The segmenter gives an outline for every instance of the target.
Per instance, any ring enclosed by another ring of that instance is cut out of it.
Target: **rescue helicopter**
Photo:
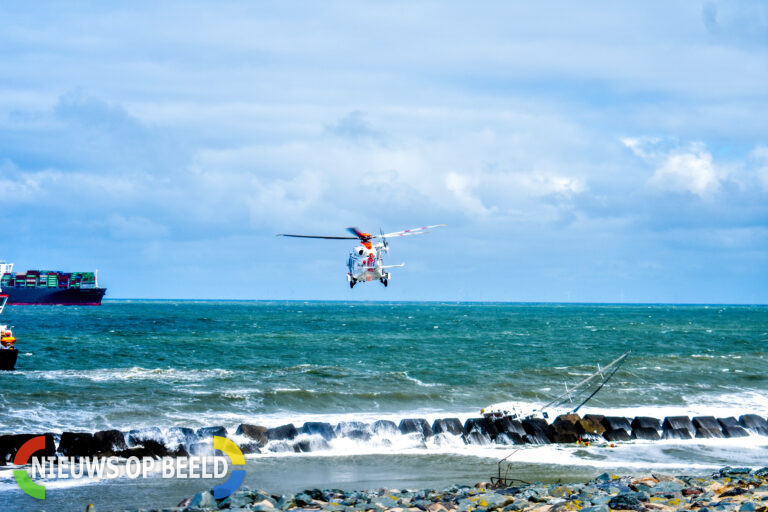
[[[444,224],[435,225],[409,229],[385,234],[380,230],[380,235],[374,235],[361,231],[355,227],[346,228],[353,236],[327,236],[284,234],[276,235],[283,237],[341,240],[359,240],[360,244],[351,250],[347,264],[348,269],[347,277],[351,289],[359,282],[369,282],[377,279],[386,287],[390,278],[389,268],[404,267],[404,263],[396,265],[383,265],[382,253],[389,253],[389,245],[387,238],[417,235],[423,234],[429,229],[444,226]],[[374,243],[374,239],[381,240]]]

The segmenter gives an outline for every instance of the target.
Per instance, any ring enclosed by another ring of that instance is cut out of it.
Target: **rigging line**
[[[576,413],[580,408],[599,392],[602,388],[614,375],[619,369],[627,358],[623,358],[619,363],[613,370],[609,376],[602,382],[596,390],[572,411],[572,413]]]

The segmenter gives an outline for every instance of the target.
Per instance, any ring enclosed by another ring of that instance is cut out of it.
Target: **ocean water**
[[[20,352],[16,373],[0,374],[0,434],[184,427],[225,426],[231,434],[241,422],[273,426],[289,423],[392,420],[407,418],[476,417],[484,407],[533,409],[546,402],[629,349],[632,353],[606,387],[579,412],[634,416],[768,414],[768,306],[586,305],[563,304],[107,301],[100,307],[7,307],[2,320],[14,326]],[[437,486],[486,480],[497,471],[497,460],[513,451],[510,447],[466,445],[453,439],[424,445],[404,437],[374,438],[364,441],[341,438],[310,454],[271,452],[248,456],[246,486],[290,493],[311,486],[346,488]],[[768,437],[754,436],[739,439],[633,442],[614,447],[565,445],[524,447],[513,455],[515,476],[527,480],[585,479],[605,471],[644,472],[707,472],[724,464],[758,466],[768,462]],[[92,501],[102,510],[174,505],[183,498],[213,486],[217,481],[147,479],[98,481],[49,481],[46,502],[38,502],[19,491],[10,469],[0,469],[0,500],[19,510],[81,510]]]

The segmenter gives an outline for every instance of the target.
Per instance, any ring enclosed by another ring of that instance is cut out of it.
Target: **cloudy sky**
[[[656,2],[344,2],[134,2],[118,8],[107,2],[4,2],[0,9],[0,179],[3,259],[16,263],[16,269],[97,270],[110,298],[339,299],[768,303],[768,4],[762,1]],[[386,231],[437,223],[448,225],[426,236],[394,240],[388,263],[406,262],[386,290],[378,282],[349,290],[344,274],[349,243],[275,238],[279,232],[342,235],[347,226]]]

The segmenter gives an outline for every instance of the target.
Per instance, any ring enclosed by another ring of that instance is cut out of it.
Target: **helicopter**
[[[285,237],[342,240],[360,240],[360,245],[355,247],[351,250],[347,264],[348,269],[347,277],[351,289],[359,282],[369,282],[378,279],[386,288],[391,276],[388,270],[392,268],[403,267],[404,263],[396,265],[383,265],[382,253],[389,253],[389,244],[386,238],[416,235],[424,234],[428,229],[444,226],[444,224],[435,225],[409,229],[385,234],[380,230],[379,236],[360,231],[357,227],[350,227],[346,229],[355,236],[318,236],[312,235],[278,234],[277,236]],[[372,243],[373,239],[380,239],[380,242]]]

